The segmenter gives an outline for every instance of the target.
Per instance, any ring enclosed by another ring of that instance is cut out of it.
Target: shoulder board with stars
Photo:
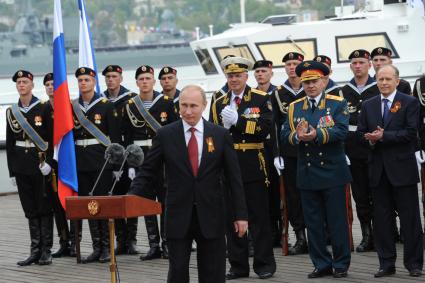
[[[326,99],[329,99],[338,101],[342,101],[344,99],[343,97],[331,95],[327,94],[326,97]]]
[[[267,93],[257,89],[253,88],[251,88],[251,92],[264,96],[268,95],[267,94]]]
[[[292,103],[295,104],[303,101],[307,98],[306,97],[302,97],[304,98],[300,98],[292,102],[291,105]]]

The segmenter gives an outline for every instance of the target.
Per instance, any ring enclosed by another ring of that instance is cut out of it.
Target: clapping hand
[[[379,126],[378,125],[377,129],[370,133],[368,133],[364,134],[364,138],[370,142],[371,144],[375,144],[378,141],[382,139],[384,131],[384,129]]]

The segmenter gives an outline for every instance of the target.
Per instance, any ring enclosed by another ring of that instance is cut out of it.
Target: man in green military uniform
[[[224,94],[217,91],[212,99],[210,111],[210,120],[216,124],[226,127],[232,136],[241,169],[247,204],[250,213],[249,217],[250,231],[252,235],[254,247],[254,260],[253,267],[254,271],[260,278],[264,279],[272,277],[276,269],[276,265],[273,253],[268,203],[268,195],[269,177],[266,166],[264,143],[270,132],[272,115],[269,98],[266,93],[250,87],[246,84],[248,77],[247,70],[252,67],[252,62],[244,58],[238,57],[229,57],[220,62],[226,74],[229,91]],[[248,245],[247,237],[239,238],[234,231],[229,231],[227,240],[228,252],[228,257],[231,267],[225,278],[228,280],[249,276]],[[231,212],[228,217],[232,218]]]
[[[315,278],[333,274],[337,278],[346,277],[351,258],[350,251],[344,186],[351,181],[351,175],[345,159],[344,142],[348,132],[348,124],[349,114],[346,101],[338,96],[328,95],[324,93],[325,86],[322,78],[329,74],[329,69],[322,63],[315,61],[305,61],[296,67],[297,74],[300,78],[307,96],[290,104],[287,118],[281,133],[281,138],[286,145],[298,145],[297,186],[300,191],[305,221],[307,228],[309,243],[309,253],[315,269],[307,278]],[[330,233],[333,255],[330,254],[326,247],[325,221]]]

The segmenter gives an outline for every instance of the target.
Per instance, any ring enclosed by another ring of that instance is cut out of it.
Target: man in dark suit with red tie
[[[374,277],[381,277],[395,274],[396,248],[393,234],[395,222],[393,212],[397,209],[404,238],[404,265],[411,277],[418,277],[422,275],[423,261],[423,234],[421,225],[417,184],[419,181],[418,170],[415,158],[419,113],[419,103],[415,98],[397,91],[396,87],[399,82],[399,73],[397,68],[391,65],[386,65],[377,70],[377,84],[381,94],[366,101],[362,104],[361,112],[358,123],[358,132],[371,148],[368,159],[369,167],[369,183],[371,187],[374,204],[374,229],[375,247],[378,254],[380,267]]]
[[[144,195],[143,191],[153,189],[153,182],[159,170],[164,163],[168,186],[164,203],[165,207],[165,227],[169,251],[169,263],[168,282],[177,283],[184,283],[189,282],[189,263],[192,240],[197,241],[197,254],[199,281],[212,283],[225,282],[225,236],[224,193],[220,184],[221,177],[223,173],[229,180],[235,218],[234,225],[235,230],[241,238],[245,233],[248,225],[246,204],[239,165],[231,137],[227,130],[202,119],[202,114],[207,104],[206,96],[201,87],[193,86],[187,86],[181,91],[179,103],[180,113],[182,120],[165,126],[158,131],[151,148],[139,172],[131,185],[130,194]]]

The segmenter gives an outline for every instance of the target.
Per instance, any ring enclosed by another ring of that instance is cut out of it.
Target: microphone
[[[142,165],[144,158],[144,153],[140,146],[138,146],[134,144],[131,144],[127,146],[126,151],[129,155],[127,159],[127,164],[128,162],[129,167],[138,167]]]
[[[143,151],[139,146],[132,144],[128,145],[124,152],[122,161],[120,167],[119,172],[122,172],[123,167],[125,162],[127,162],[128,166],[131,167],[138,167],[142,164],[144,159],[144,155]],[[119,179],[115,178],[114,182],[109,192],[108,191],[108,195],[112,195],[116,184],[118,180]]]
[[[106,148],[104,157],[105,161],[100,172],[99,173],[95,183],[92,189],[89,193],[90,196],[93,196],[93,193],[99,181],[102,174],[105,169],[107,164],[121,164],[121,160],[123,159],[124,153],[125,151],[123,146],[117,143],[112,143]]]

